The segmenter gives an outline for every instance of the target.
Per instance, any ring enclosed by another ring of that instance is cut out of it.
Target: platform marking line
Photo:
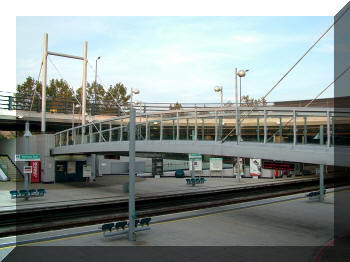
[[[228,210],[225,210],[202,215],[193,216],[177,219],[167,220],[169,221],[151,223],[151,225],[159,225],[168,223],[181,221],[205,217],[213,215],[221,214],[229,212],[237,211],[245,209],[253,208],[268,205],[275,204],[303,199],[304,198],[308,198],[305,196],[301,196],[295,198],[275,201],[273,202],[258,204],[250,206],[244,207],[239,207]],[[103,234],[103,232],[97,232],[84,234],[83,232],[81,233],[76,233],[79,235],[52,239],[48,240],[37,241],[33,240],[32,242],[16,245],[7,246],[5,247],[1,247],[0,250],[5,249],[12,248],[18,246],[27,246],[33,244],[39,244],[70,239],[80,238],[86,236],[90,236],[94,235]],[[340,192],[350,190],[350,189],[343,189],[341,190],[333,191],[326,194],[333,194],[336,192]]]

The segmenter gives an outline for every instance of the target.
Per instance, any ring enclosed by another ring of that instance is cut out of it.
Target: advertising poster
[[[250,175],[255,176],[261,176],[261,172],[262,164],[261,159],[250,159]]]
[[[31,179],[31,183],[39,183],[40,181],[40,161],[30,161],[30,165],[32,168]]]
[[[243,168],[243,160],[244,159],[240,158],[240,174],[242,175],[244,174],[243,171],[244,173]],[[238,174],[238,163],[237,160],[234,166],[234,173],[237,174]]]
[[[76,172],[76,163],[75,161],[71,161],[67,163],[67,174],[75,174]]]

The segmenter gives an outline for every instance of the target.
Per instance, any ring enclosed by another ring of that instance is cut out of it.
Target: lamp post
[[[96,59],[95,72],[95,86],[94,90],[95,94],[95,107],[96,105],[96,98],[97,90],[96,92],[97,86],[97,62],[101,57],[100,56]]]
[[[222,109],[223,105],[223,86],[216,86],[214,89],[215,92],[220,92],[221,94],[221,99],[220,102],[221,100],[220,104]]]
[[[137,89],[133,89],[131,88],[130,100],[131,106],[132,108],[133,98],[133,94],[135,94],[135,95],[140,93],[141,92]]]
[[[240,98],[239,103],[241,107],[241,97],[242,99],[241,90],[241,78],[244,77],[245,77],[246,73],[247,72],[250,70],[240,70],[237,74],[240,78]]]

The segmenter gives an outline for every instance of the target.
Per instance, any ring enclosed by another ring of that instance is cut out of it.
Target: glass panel
[[[335,144],[336,145],[340,145],[349,146],[350,144],[350,131],[349,133],[350,127],[350,118],[342,115],[340,113],[336,113],[336,114],[331,124],[333,126],[334,132],[334,136],[332,136],[331,140],[333,140]]]
[[[121,131],[120,133],[121,129],[120,126],[113,126],[112,129],[111,141],[120,141],[120,135]]]
[[[246,113],[241,115],[241,135],[242,141],[261,142],[263,142],[264,134],[264,123],[263,112],[259,115],[254,115],[250,113]]]
[[[218,111],[218,141],[225,139],[225,141],[237,141],[236,132],[236,122],[235,117],[236,111],[230,110],[231,111],[226,111],[222,112]]]
[[[61,135],[57,134],[55,136],[55,147],[58,147],[59,145],[60,140],[59,142],[60,139],[60,136]]]
[[[163,128],[163,140],[176,140],[177,123],[176,119],[171,119],[173,120],[163,120],[163,124],[162,122]]]

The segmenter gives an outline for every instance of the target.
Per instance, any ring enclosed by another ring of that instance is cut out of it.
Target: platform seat
[[[12,199],[17,198],[19,194],[17,190],[11,190],[13,191],[9,191]]]
[[[135,227],[136,229],[140,221],[138,220],[140,219],[135,219]]]
[[[44,189],[38,189],[37,192],[38,192],[38,196],[44,196],[46,192],[46,190]]]
[[[311,192],[306,195],[306,197],[309,197],[309,199],[312,199],[319,196],[320,195],[320,191],[313,191],[315,192]],[[324,186],[323,193],[326,194],[326,189]]]
[[[120,221],[115,224],[115,229],[118,230],[120,229],[125,230],[125,226],[127,225],[127,221]]]
[[[207,180],[203,177],[200,178],[200,183],[203,183]]]
[[[102,231],[104,232],[108,230],[111,232],[113,227],[114,227],[114,223],[110,223],[106,224],[103,224],[102,227]]]
[[[186,179],[187,184],[191,184],[191,179]]]
[[[27,197],[29,192],[27,191],[29,190],[21,190],[19,191],[20,193],[20,197]]]
[[[29,189],[29,194],[32,198],[33,195],[34,197],[38,195],[37,192],[37,190],[35,189]]]
[[[142,218],[140,222],[140,224],[142,227],[146,225],[149,226],[150,220],[151,222],[151,217],[145,217],[147,218]]]

